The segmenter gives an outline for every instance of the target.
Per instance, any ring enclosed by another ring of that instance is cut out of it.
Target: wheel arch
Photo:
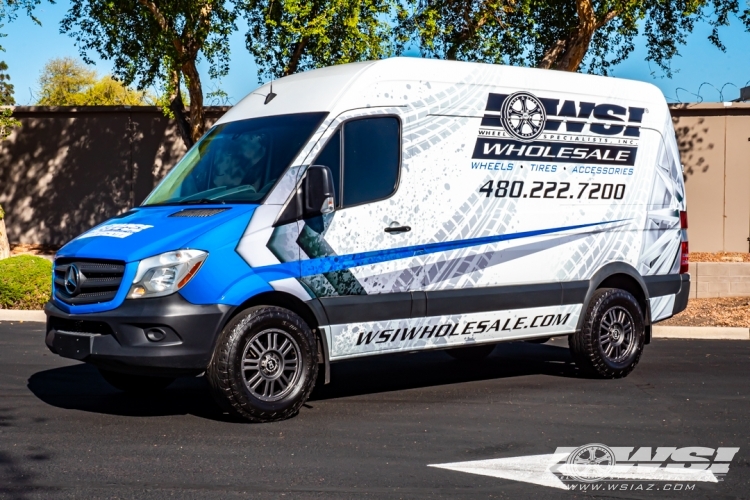
[[[645,330],[645,343],[650,343],[651,337],[651,317],[649,303],[649,295],[647,286],[643,279],[636,269],[628,264],[624,263],[611,263],[604,266],[595,273],[589,281],[589,288],[587,291],[583,305],[583,310],[585,310],[596,290],[603,288],[616,288],[624,290],[630,293],[635,297],[643,312]],[[581,314],[578,321],[577,330],[582,328],[585,315]]]
[[[319,302],[315,299],[306,302],[289,293],[274,290],[262,292],[251,297],[235,308],[231,315],[227,317],[222,328],[227,324],[238,314],[249,307],[260,306],[274,306],[288,309],[301,317],[308,325],[316,336],[318,347],[318,362],[324,364],[325,378],[325,384],[330,382],[329,348],[326,336],[320,327],[328,323],[325,312]]]

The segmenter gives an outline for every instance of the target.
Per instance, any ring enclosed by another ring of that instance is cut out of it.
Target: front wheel
[[[645,324],[641,308],[636,299],[629,292],[619,289],[608,288],[595,291],[586,310],[582,330],[569,337],[569,345],[576,364],[586,373],[601,378],[618,378],[625,377],[635,368],[641,357],[645,340]]]
[[[256,306],[241,312],[225,327],[218,341],[213,358],[207,370],[207,377],[215,399],[226,410],[249,421],[262,422],[282,420],[293,416],[308,398],[314,386],[317,377],[316,340],[308,325],[296,314],[283,308],[266,306]]]

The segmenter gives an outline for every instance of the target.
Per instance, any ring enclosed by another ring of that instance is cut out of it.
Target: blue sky
[[[700,100],[695,94],[699,94],[704,101],[732,100],[739,95],[739,87],[750,85],[750,35],[735,17],[731,25],[722,29],[720,34],[727,48],[725,54],[708,43],[709,26],[700,23],[689,37],[686,46],[680,48],[681,56],[672,61],[674,72],[672,78],[666,78],[660,70],[645,61],[646,51],[643,43],[636,43],[637,48],[628,59],[613,70],[613,76],[651,82],[660,88],[669,102],[694,102]],[[0,59],[8,63],[17,103],[21,105],[33,104],[39,74],[45,62],[52,58],[68,56],[78,57],[78,51],[70,37],[59,33],[59,24],[68,7],[68,1],[60,0],[55,5],[43,3],[35,13],[42,22],[42,28],[36,25],[23,15],[0,30],[8,35],[0,41],[6,52],[0,54]],[[219,82],[208,80],[206,63],[201,65],[205,93],[220,88],[229,94],[230,102],[234,103],[258,86],[256,67],[244,44],[245,25],[240,21],[239,29],[231,38],[232,63],[230,73]],[[102,75],[111,71],[111,64],[91,55],[96,62],[95,69]],[[718,91],[723,88],[723,95]]]

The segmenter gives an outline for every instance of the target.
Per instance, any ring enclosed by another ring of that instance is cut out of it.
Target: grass
[[[42,258],[28,255],[22,255],[0,260],[0,309],[41,309],[51,296],[52,262]]]

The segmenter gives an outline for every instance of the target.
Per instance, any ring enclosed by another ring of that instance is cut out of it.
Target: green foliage
[[[182,136],[189,145],[204,133],[203,97],[200,76],[197,69],[198,57],[203,57],[209,62],[209,76],[216,78],[227,74],[229,67],[229,36],[235,29],[236,14],[228,2],[221,0],[71,0],[71,6],[61,24],[61,31],[70,34],[75,40],[86,62],[90,62],[89,53],[95,51],[101,58],[114,62],[114,74],[128,85],[137,82],[139,90],[157,84],[165,84],[170,89],[169,110],[177,115],[180,127],[188,126],[190,130]],[[179,90],[181,81],[186,83],[192,103],[189,122],[184,115],[184,104]]]
[[[50,261],[36,256],[21,255],[0,260],[0,309],[41,309],[51,295],[52,265]]]
[[[400,10],[398,3],[392,0],[286,0],[282,1],[266,0],[239,0],[241,10],[247,18],[249,29],[246,35],[246,45],[259,67],[259,79],[279,77],[314,68],[364,60],[379,59],[393,54],[391,19],[398,17]]]
[[[0,61],[0,106],[11,106],[15,104],[13,93],[14,89],[12,84],[9,83],[10,77],[6,72],[9,66],[4,62]],[[21,123],[16,119],[12,117],[12,109],[8,107],[0,109],[0,141],[9,136],[15,127],[20,127]],[[0,213],[2,213],[2,209],[0,209]],[[0,220],[2,217],[0,214]]]
[[[0,220],[3,220],[4,218],[5,213],[1,205],[0,208]]]
[[[13,110],[8,107],[0,110],[0,140],[7,138],[12,132],[16,128],[21,126],[21,122],[18,120],[12,117]]]
[[[416,42],[424,55],[433,57],[541,67],[606,74],[612,66],[624,60],[633,51],[635,38],[640,34],[645,36],[648,51],[647,60],[656,64],[667,76],[671,76],[670,60],[679,55],[679,46],[684,43],[698,21],[706,21],[714,28],[709,40],[720,49],[724,50],[717,32],[720,27],[728,24],[730,16],[741,14],[738,0],[407,0],[410,12],[401,18],[396,29],[400,41],[398,50],[402,51],[410,43]],[[742,19],[750,26],[750,10],[745,10]]]
[[[108,75],[99,79],[95,71],[88,69],[83,63],[71,58],[51,59],[44,67],[39,79],[40,89],[37,105],[56,106],[126,105],[144,105],[152,103],[145,92],[133,90]]]
[[[11,106],[15,104],[14,95],[14,86],[9,83],[11,77],[7,74],[8,66],[4,61],[0,61],[0,106]]]

